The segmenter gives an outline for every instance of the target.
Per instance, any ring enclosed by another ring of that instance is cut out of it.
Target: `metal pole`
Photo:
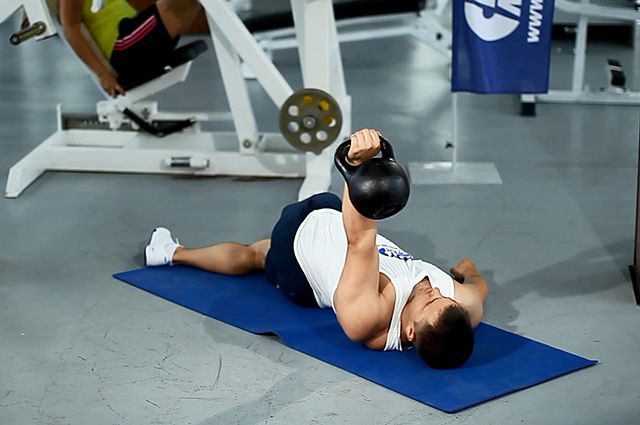
[[[577,28],[574,58],[574,63],[572,81],[572,90],[576,95],[583,90],[586,53],[587,38],[589,17],[586,15],[580,15]],[[588,4],[588,0],[583,0],[583,4]]]
[[[451,171],[455,171],[456,164],[457,160],[457,152],[459,144],[458,127],[458,93],[452,92],[452,152]]]
[[[640,167],[637,171],[636,201],[636,221],[634,254],[633,259],[633,264],[629,267],[636,304],[640,306],[640,270],[638,270],[640,259]],[[640,166],[640,152],[639,150],[638,161],[638,165]],[[639,143],[640,141],[640,135],[639,137]]]

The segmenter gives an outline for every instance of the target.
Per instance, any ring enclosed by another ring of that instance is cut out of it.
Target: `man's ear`
[[[415,341],[416,335],[415,331],[415,327],[413,323],[411,323],[405,326],[405,333],[408,341],[413,343]]]

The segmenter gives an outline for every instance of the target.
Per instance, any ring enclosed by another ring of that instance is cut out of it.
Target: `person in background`
[[[59,14],[65,38],[79,57],[96,75],[103,89],[112,96],[124,93],[123,85],[138,78],[151,68],[162,66],[161,60],[176,48],[180,35],[187,31],[202,8],[197,0],[159,0],[139,12],[125,0],[100,0],[95,3],[102,6],[96,11],[92,10],[92,0],[59,0]],[[93,48],[96,43],[99,50]],[[83,31],[83,24],[87,31]]]

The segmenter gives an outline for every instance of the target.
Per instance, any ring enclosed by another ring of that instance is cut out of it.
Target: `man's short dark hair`
[[[468,313],[462,306],[456,304],[446,308],[433,325],[424,320],[416,326],[416,333],[415,346],[420,356],[426,364],[435,369],[450,369],[462,366],[470,357],[474,346],[474,334]]]

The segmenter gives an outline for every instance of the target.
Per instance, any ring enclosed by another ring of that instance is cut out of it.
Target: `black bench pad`
[[[143,74],[132,77],[126,80],[119,79],[120,85],[127,91],[157,78],[178,66],[193,60],[203,53],[207,50],[207,43],[202,40],[198,40],[179,47],[174,50],[171,55],[166,57],[161,67],[152,68]]]

